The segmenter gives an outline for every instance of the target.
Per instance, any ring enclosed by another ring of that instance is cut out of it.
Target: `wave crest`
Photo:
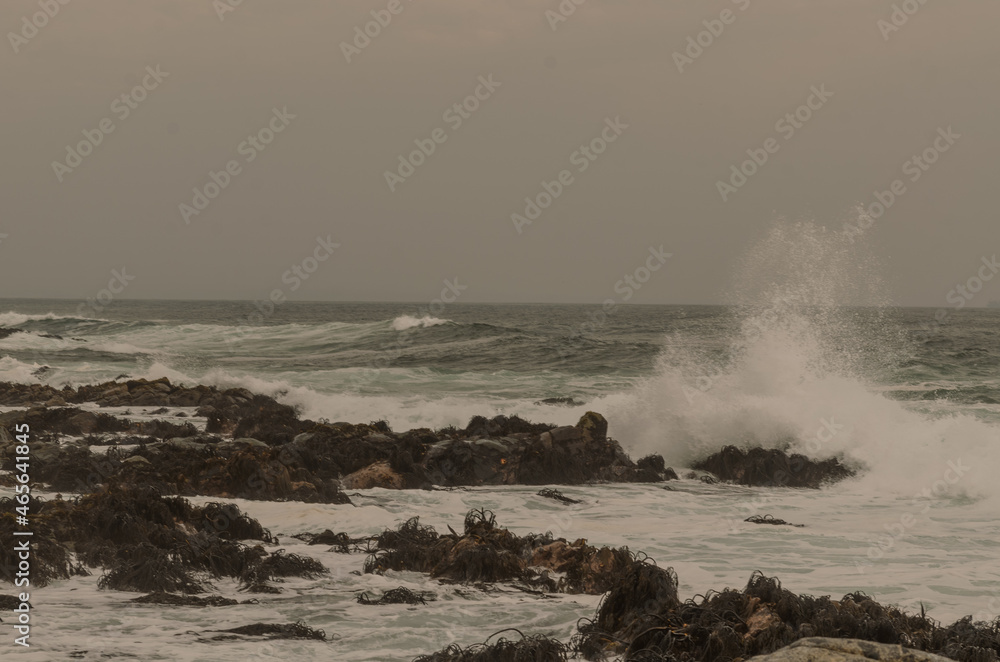
[[[436,318],[428,315],[420,318],[408,315],[403,315],[392,320],[392,328],[397,331],[402,331],[414,328],[424,328],[447,324],[454,324],[451,320]]]

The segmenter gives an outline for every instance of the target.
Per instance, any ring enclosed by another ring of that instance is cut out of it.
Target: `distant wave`
[[[393,320],[392,325],[393,329],[397,331],[402,331],[414,328],[423,328],[454,323],[450,320],[435,318],[436,317],[426,316],[419,318],[407,315],[403,315]]]
[[[66,320],[91,322],[110,321],[94,318],[88,318],[58,315],[50,312],[42,315],[34,315],[11,312],[0,313],[0,327],[12,327],[21,325],[31,321]]]

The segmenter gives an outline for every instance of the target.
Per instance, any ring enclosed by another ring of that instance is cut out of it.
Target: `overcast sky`
[[[733,285],[734,265],[780,219],[815,221],[836,233],[896,180],[906,190],[857,240],[880,259],[889,299],[901,305],[945,306],[948,291],[971,278],[998,249],[1000,63],[1000,4],[993,0],[908,0],[893,24],[891,0],[587,0],[580,5],[554,0],[399,0],[245,0],[233,9],[223,0],[4,0],[0,5],[0,118],[0,297],[88,297],[106,286],[114,268],[133,276],[122,296],[129,298],[262,298],[278,287],[294,299],[426,301],[439,295],[445,279],[459,279],[463,301],[594,302],[615,296],[615,282],[641,268],[660,245],[673,256],[631,299],[640,303],[718,303]],[[573,182],[530,224],[511,219],[565,170]],[[774,152],[739,188],[719,190],[754,149],[759,158],[767,140]],[[195,216],[196,194],[232,161],[239,173]],[[79,161],[67,153],[105,120],[113,130]],[[417,150],[416,139],[435,150],[401,182],[399,158]],[[933,166],[903,165],[947,136]],[[245,140],[269,126],[282,129],[261,152]],[[294,265],[317,269],[293,291],[285,272]],[[319,236],[340,245],[327,260],[312,264]],[[592,160],[576,151],[603,135],[613,141]],[[374,38],[358,38],[374,12],[388,22]],[[999,277],[971,301],[975,306],[1000,297]],[[797,128],[780,120],[808,102],[813,105]],[[59,12],[26,26],[49,3]],[[465,102],[465,118],[448,108]]]

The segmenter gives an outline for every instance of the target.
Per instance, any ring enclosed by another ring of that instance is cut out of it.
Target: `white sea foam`
[[[928,490],[936,496],[1000,497],[1000,490],[989,469],[1000,465],[1000,427],[965,413],[952,412],[934,417],[905,402],[890,399],[872,386],[863,369],[869,359],[860,348],[883,349],[879,314],[859,325],[844,304],[877,302],[860,295],[878,281],[866,257],[849,252],[843,240],[812,225],[780,226],[751,255],[740,278],[744,312],[738,332],[731,340],[728,355],[719,359],[694,350],[680,338],[669,339],[656,371],[628,397],[610,397],[606,408],[614,432],[644,451],[662,452],[669,462],[685,465],[728,444],[789,448],[816,458],[840,457],[864,472],[859,480],[873,492],[887,492],[915,497]],[[877,288],[868,292],[872,298],[880,296]]]
[[[423,328],[452,323],[451,320],[437,318],[430,316],[416,317],[408,315],[404,315],[394,319],[392,323],[392,328],[397,331],[402,331],[414,328]]]

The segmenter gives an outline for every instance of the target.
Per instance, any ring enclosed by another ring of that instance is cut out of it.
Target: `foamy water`
[[[266,660],[277,659],[406,660],[456,642],[468,646],[505,627],[569,639],[578,618],[594,616],[597,596],[555,596],[544,599],[500,586],[494,592],[438,583],[416,573],[360,575],[364,554],[342,555],[289,538],[293,534],[331,529],[357,536],[377,533],[414,515],[441,531],[458,528],[467,509],[484,507],[494,510],[499,522],[519,534],[548,530],[567,539],[585,538],[592,544],[627,545],[678,571],[682,598],[726,587],[743,588],[754,569],[781,578],[784,586],[797,593],[841,595],[858,589],[918,612],[922,603],[932,617],[949,622],[964,615],[994,616],[1000,604],[1000,577],[996,573],[996,544],[1000,530],[992,508],[953,498],[934,499],[926,513],[897,496],[874,496],[862,485],[849,482],[825,491],[750,489],[685,480],[670,483],[671,492],[653,484],[563,488],[564,493],[584,503],[569,507],[535,495],[536,488],[471,489],[442,492],[366,490],[355,506],[235,501],[280,538],[280,548],[322,560],[332,574],[316,580],[289,579],[280,596],[257,596],[261,604],[203,608],[127,605],[136,594],[96,590],[96,576],[70,580],[32,591],[34,623],[32,651],[20,654],[27,660],[66,659],[71,651],[88,650],[80,659],[97,660],[122,654],[157,660]],[[330,642],[242,642],[198,643],[214,630],[259,622],[301,622],[338,638]],[[355,603],[358,592],[378,593],[399,586],[431,594],[436,599],[423,606],[365,606]],[[746,524],[741,519],[765,512],[806,527],[798,528]],[[217,594],[246,600],[231,582],[216,582]],[[894,535],[900,520],[909,513],[916,521],[900,535]]]

